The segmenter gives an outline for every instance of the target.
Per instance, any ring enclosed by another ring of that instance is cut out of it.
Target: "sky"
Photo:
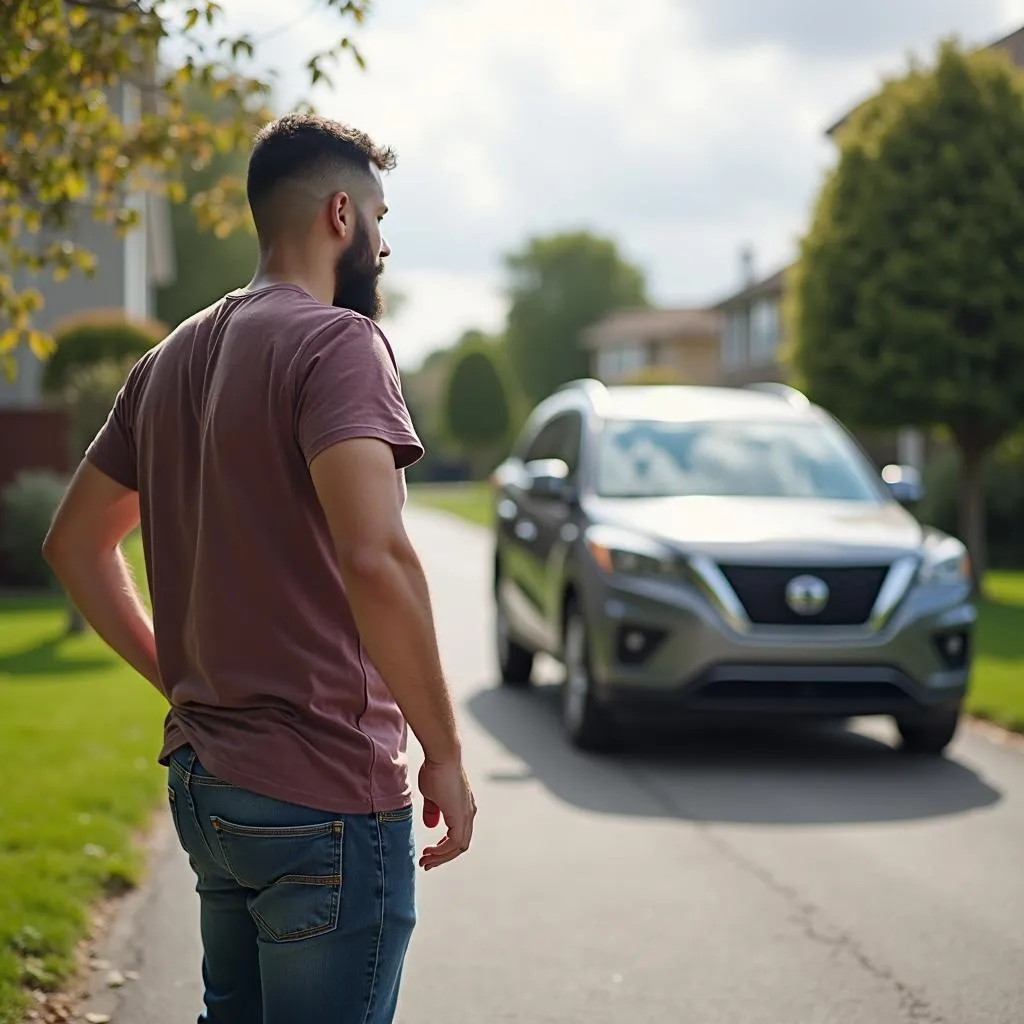
[[[321,113],[358,126],[397,151],[399,164],[386,180],[390,256],[386,278],[407,300],[385,326],[404,367],[413,368],[432,350],[451,344],[468,327],[499,330],[505,314],[503,255],[518,249],[532,236],[584,228],[615,239],[624,255],[645,270],[653,299],[661,305],[705,305],[725,297],[741,283],[740,249],[752,245],[758,274],[771,274],[793,258],[819,184],[834,155],[823,130],[876,88],[882,76],[900,71],[911,52],[928,57],[941,37],[954,34],[970,44],[986,44],[1024,25],[1024,0],[712,0],[376,0],[369,22],[357,29],[315,2],[295,0],[292,14],[277,0],[226,0],[228,24],[263,38],[261,55],[280,71],[278,93],[284,105],[309,94]],[[333,87],[308,92],[301,68],[306,58],[345,26],[367,59],[365,72],[348,63],[334,74]]]

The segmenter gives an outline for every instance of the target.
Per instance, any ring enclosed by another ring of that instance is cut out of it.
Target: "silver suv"
[[[888,466],[880,476],[851,436],[829,415],[794,390],[773,384],[744,389],[655,386],[607,388],[591,380],[568,384],[536,409],[512,455],[495,473],[497,538],[494,568],[497,655],[505,685],[528,685],[537,652],[558,657],[567,667],[561,705],[565,731],[574,744],[591,750],[607,746],[618,726],[647,717],[727,715],[893,716],[908,751],[939,755],[955,734],[969,678],[975,611],[967,552],[959,540],[921,525],[904,506],[920,499],[920,479],[911,470]]]

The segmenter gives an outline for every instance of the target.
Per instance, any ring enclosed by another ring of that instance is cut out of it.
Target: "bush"
[[[88,446],[104,424],[116,397],[134,363],[134,358],[119,360],[108,359],[88,365],[73,367],[68,373],[61,397],[69,415],[69,437],[73,462],[79,460]]]
[[[28,470],[21,473],[2,493],[3,516],[2,547],[9,570],[10,581],[18,585],[57,589],[57,583],[42,554],[42,546],[57,508],[63,496],[67,483],[64,477],[46,470]]]
[[[51,395],[59,395],[63,390],[73,369],[108,360],[120,362],[127,360],[136,361],[165,336],[165,328],[156,322],[129,319],[119,312],[88,314],[57,328],[54,333],[55,349],[43,367],[43,389]]]
[[[1024,517],[1024,459],[1008,445],[989,459],[985,468],[986,526],[988,532],[991,568],[1024,568],[1024,535],[1019,527]],[[959,519],[960,459],[955,451],[943,451],[932,460],[925,473],[926,495],[917,514],[922,521],[957,536],[961,535]]]
[[[448,435],[469,457],[476,475],[481,476],[489,472],[507,446],[514,427],[515,399],[500,348],[492,343],[467,344],[457,350],[454,356],[444,398],[444,419]]]

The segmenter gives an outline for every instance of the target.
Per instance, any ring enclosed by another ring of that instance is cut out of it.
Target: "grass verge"
[[[427,485],[415,485],[410,488],[410,500],[414,503],[448,512],[479,525],[490,526],[494,520],[492,492],[486,483],[470,482],[462,483]]]
[[[972,714],[988,719],[1008,728],[1024,732],[1024,573],[991,573],[986,580],[986,599],[981,603],[972,688],[968,708]]]
[[[67,606],[58,596],[0,598],[0,947],[0,1024],[15,1024],[22,1019],[28,988],[55,990],[74,967],[74,948],[88,926],[90,907],[99,897],[135,884],[142,866],[135,839],[165,790],[161,771],[155,763],[164,708],[163,698],[118,659],[93,635],[66,638]],[[130,550],[134,564],[142,565],[137,542]]]
[[[1024,732],[1024,573],[991,573],[986,581],[986,599],[981,603],[972,689],[968,702],[969,713],[1017,731]],[[414,502],[452,513],[477,524],[490,525],[493,521],[492,498],[486,483],[416,486],[409,491]]]

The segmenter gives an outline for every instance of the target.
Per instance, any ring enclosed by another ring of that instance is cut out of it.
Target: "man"
[[[56,514],[44,551],[65,588],[99,635],[170,700],[161,761],[169,766],[169,796],[175,827],[197,875],[204,949],[205,1017],[210,1024],[384,1024],[393,1020],[404,956],[414,923],[415,856],[404,725],[410,725],[426,754],[419,780],[427,826],[445,822],[448,834],[419,858],[426,870],[450,862],[469,847],[476,808],[463,766],[452,703],[441,671],[425,577],[403,527],[404,469],[423,454],[401,394],[394,354],[373,320],[381,310],[376,284],[388,251],[379,226],[386,212],[381,175],[395,159],[360,132],[314,116],[287,116],[265,127],[256,138],[248,169],[248,196],[260,241],[261,261],[252,284],[186,321],[135,366]],[[156,635],[118,545],[141,522]]]

